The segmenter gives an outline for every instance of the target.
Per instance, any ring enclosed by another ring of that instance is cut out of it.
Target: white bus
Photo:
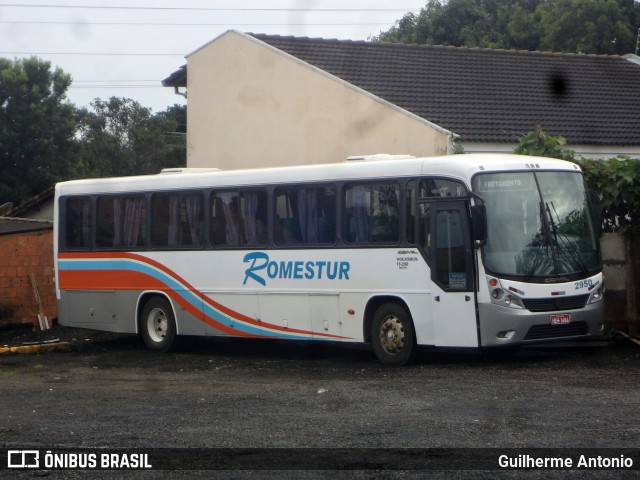
[[[594,216],[578,165],[560,160],[511,155],[481,155],[471,154],[426,158],[380,156],[354,158],[340,164],[231,171],[188,172],[121,178],[69,181],[56,185],[54,248],[59,321],[62,325],[125,333],[140,333],[149,349],[165,351],[175,345],[178,336],[201,335],[370,343],[382,364],[406,364],[419,345],[458,347],[509,347],[550,340],[594,337],[603,334],[603,280],[598,240],[598,218]]]

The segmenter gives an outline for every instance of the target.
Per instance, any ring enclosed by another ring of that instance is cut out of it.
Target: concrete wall
[[[447,154],[449,146],[449,132],[374,96],[242,33],[230,31],[188,56],[188,110],[187,167],[213,167],[228,169],[341,162],[351,155],[383,153],[423,156]]]
[[[605,296],[605,320],[607,328],[614,328],[632,335],[640,335],[640,312],[638,312],[638,298],[640,294],[640,246],[636,238],[613,233],[605,233],[601,238],[601,243],[603,259],[606,291]]]
[[[39,293],[43,306],[44,313],[48,318],[50,323],[57,314],[57,310],[53,278],[53,230],[49,229],[0,235],[0,327],[7,324],[26,323],[33,323],[35,328],[39,328],[38,317],[38,307],[30,280],[29,275],[34,274]]]

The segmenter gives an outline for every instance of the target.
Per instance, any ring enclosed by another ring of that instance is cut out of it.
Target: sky
[[[12,59],[36,56],[71,75],[73,82],[66,97],[77,106],[90,107],[90,102],[96,98],[107,99],[113,96],[130,98],[157,113],[174,104],[184,105],[187,100],[175,94],[172,88],[162,87],[161,81],[187,62],[185,56],[230,29],[255,33],[358,40],[365,40],[386,30],[409,11],[418,13],[426,0],[120,0],[0,0],[0,57]]]

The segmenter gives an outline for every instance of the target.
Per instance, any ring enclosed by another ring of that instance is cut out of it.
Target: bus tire
[[[176,329],[175,315],[169,301],[162,297],[153,297],[146,302],[143,309],[140,323],[142,336],[144,342],[148,349],[160,352],[167,352],[175,345],[177,336]]]
[[[378,358],[384,365],[393,366],[403,366],[411,360],[416,350],[415,332],[411,316],[403,307],[396,303],[385,303],[376,310],[371,323],[371,338],[373,350]]]

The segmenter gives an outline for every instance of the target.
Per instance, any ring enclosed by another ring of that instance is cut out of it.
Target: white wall
[[[447,154],[449,146],[449,132],[278,50],[250,36],[231,30],[188,56],[188,112],[187,167],[214,167],[226,169],[341,162],[351,155],[383,153],[423,156]]]

